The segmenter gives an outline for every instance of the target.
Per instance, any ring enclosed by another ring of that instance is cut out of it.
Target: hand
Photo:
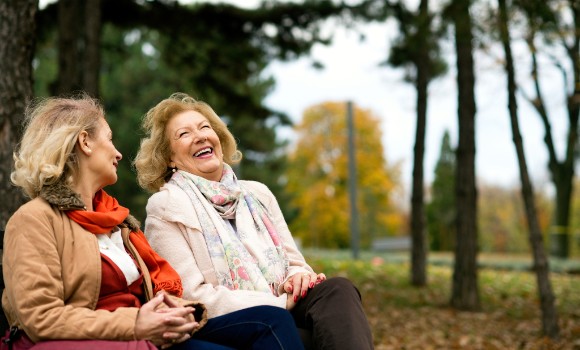
[[[171,301],[167,304],[170,308],[161,308],[156,310],[161,304],[169,298],[163,292],[142,306],[139,311],[135,325],[135,338],[149,340],[164,350],[175,343],[182,342],[190,338],[190,334],[194,328],[198,326],[197,322],[188,320],[186,315],[190,315],[195,310],[191,307],[172,307]]]
[[[296,306],[296,302],[294,302],[293,297],[293,295],[289,293],[285,294],[287,295],[286,310],[290,311],[291,310]]]
[[[320,274],[306,272],[308,273],[299,273],[294,275],[284,284],[284,288],[285,292],[289,294],[292,293],[292,299],[294,303],[297,303],[300,298],[305,298],[307,294],[308,290],[312,288],[326,279],[325,273],[318,273]],[[287,304],[288,307],[288,301]]]

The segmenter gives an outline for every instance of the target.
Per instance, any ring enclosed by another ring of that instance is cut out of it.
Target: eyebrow
[[[181,126],[175,129],[175,133],[176,132],[182,129],[190,129],[192,128],[191,124],[188,123],[187,125],[183,126]],[[206,123],[211,125],[208,120],[205,119],[193,125],[196,127],[198,127],[203,124]]]

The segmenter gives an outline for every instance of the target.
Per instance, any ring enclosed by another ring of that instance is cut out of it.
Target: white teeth
[[[202,154],[203,153],[207,152],[211,152],[211,148],[207,147],[209,148],[205,148],[195,153],[194,156],[196,156],[196,157]]]

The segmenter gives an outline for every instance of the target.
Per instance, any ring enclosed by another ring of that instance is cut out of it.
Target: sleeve
[[[147,208],[147,218],[145,224],[145,234],[151,245],[157,252],[161,256],[169,262],[182,278],[184,292],[183,297],[187,299],[201,302],[206,306],[209,319],[222,315],[250,307],[262,305],[268,305],[285,308],[287,298],[286,294],[275,296],[269,293],[243,290],[231,290],[217,284],[217,279],[200,229],[184,225],[183,223],[164,217],[167,207],[176,205],[174,200],[169,200],[167,194],[157,193],[149,200]],[[179,201],[180,208],[189,212],[189,217],[194,216],[193,212],[194,208],[185,201]],[[213,282],[206,280],[205,276],[213,276]]]
[[[250,187],[256,194],[262,203],[269,212],[279,235],[283,243],[286,254],[289,260],[289,267],[284,282],[279,286],[278,291],[280,293],[284,293],[283,289],[284,283],[290,279],[294,274],[307,272],[314,273],[313,269],[309,266],[301,252],[299,250],[291,234],[280,207],[274,195],[267,186],[259,182],[249,181]]]
[[[55,229],[62,229],[57,226],[67,225],[67,221],[61,221],[48,210],[24,210],[20,208],[7,223],[4,244],[3,271],[6,287],[4,291],[3,304],[11,325],[18,325],[34,342],[51,339],[91,339],[134,340],[134,326],[138,311],[138,308],[120,308],[113,312],[102,310],[94,310],[86,306],[87,297],[78,297],[74,294],[91,295],[92,291],[82,292],[83,285],[81,281],[75,287],[80,291],[66,291],[62,279],[62,248],[55,238]],[[84,244],[81,242],[72,242],[72,237],[65,237],[65,244]],[[79,264],[77,270],[83,272],[83,261],[70,261],[74,264]],[[64,295],[72,295],[68,300]]]

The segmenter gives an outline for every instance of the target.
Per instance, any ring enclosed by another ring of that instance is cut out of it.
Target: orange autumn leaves
[[[294,237],[299,237],[304,245],[331,248],[347,248],[350,243],[349,220],[350,214],[348,184],[348,153],[347,108],[345,102],[326,102],[309,108],[304,112],[302,121],[295,127],[297,140],[289,156],[289,164],[287,189],[293,198],[291,204],[298,212],[290,224]],[[387,163],[383,146],[380,120],[371,111],[355,107],[353,109],[357,174],[357,200],[361,241],[361,247],[368,248],[372,238],[401,234],[404,230],[404,216],[394,203],[395,197],[400,189],[397,167]]]

